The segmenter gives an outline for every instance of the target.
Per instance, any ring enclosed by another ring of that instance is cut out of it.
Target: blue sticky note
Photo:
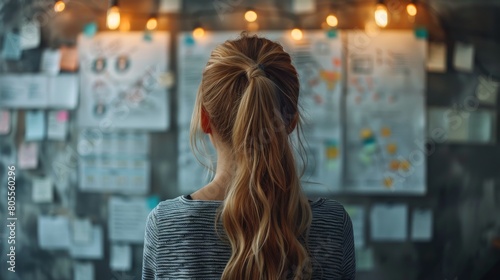
[[[35,111],[29,111],[26,113],[25,124],[25,141],[39,141],[45,138],[46,131],[46,127],[45,112],[41,110]]]
[[[329,29],[327,32],[327,37],[330,38],[336,38],[337,36],[337,30],[335,29]]]
[[[143,37],[144,41],[151,42],[153,39],[152,33],[149,31],[145,31],[144,35]]]
[[[91,22],[91,23],[86,24],[83,29],[83,34],[88,37],[93,37],[97,32],[97,24],[95,22]]]
[[[147,198],[147,205],[150,210],[154,209],[159,203],[160,202],[160,198],[156,195],[152,195],[148,197]]]
[[[2,55],[4,59],[9,60],[19,60],[21,57],[22,52],[21,47],[21,36],[18,34],[11,32],[7,32],[5,35],[3,43]]]
[[[428,32],[426,28],[422,27],[417,27],[419,28],[415,28],[414,33],[415,31],[415,36],[420,39],[424,39],[428,38]]]

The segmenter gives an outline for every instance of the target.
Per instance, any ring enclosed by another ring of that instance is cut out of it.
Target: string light
[[[295,28],[291,30],[291,37],[295,40],[301,40],[303,37],[303,33],[299,28]]]
[[[59,0],[60,1],[56,1],[56,3],[54,5],[54,11],[57,12],[62,12],[65,8],[65,4],[64,2]]]
[[[150,30],[151,31],[156,29],[158,24],[158,22],[156,16],[151,16],[148,20],[146,26],[147,30]]]
[[[338,24],[338,18],[333,14],[331,14],[326,17],[326,23],[331,27],[336,27]]]
[[[244,17],[247,22],[255,22],[257,18],[257,13],[252,9],[248,9],[245,13]]]
[[[406,8],[408,15],[413,16],[415,16],[417,13],[417,8],[415,4],[414,5],[414,1],[411,1],[406,7]]]
[[[205,35],[205,31],[200,25],[196,25],[196,26],[193,31],[192,34],[195,39],[197,39],[201,38]]]
[[[383,0],[379,0],[379,2],[376,7],[375,10],[374,16],[376,24],[380,27],[386,27],[388,23],[388,14],[387,7],[384,5]]]
[[[120,15],[118,5],[118,0],[111,0],[111,6],[108,10],[107,15],[107,27],[112,30],[113,30],[117,29],[120,25]]]

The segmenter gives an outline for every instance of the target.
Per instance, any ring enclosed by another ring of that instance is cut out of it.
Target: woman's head
[[[295,128],[299,120],[298,102],[299,96],[299,84],[297,72],[291,62],[290,55],[284,51],[281,45],[264,38],[242,34],[239,39],[227,41],[214,49],[204,71],[192,119],[192,133],[201,130],[207,133],[212,133],[217,142],[231,150],[231,157],[234,161],[234,171],[218,216],[222,221],[224,229],[232,248],[232,254],[221,279],[281,279],[292,275],[298,279],[306,279],[304,272],[311,268],[307,247],[303,244],[311,221],[311,210],[306,198],[301,191],[300,182],[295,163],[293,150],[290,143],[290,134]]]

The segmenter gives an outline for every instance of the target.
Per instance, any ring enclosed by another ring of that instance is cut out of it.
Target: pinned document
[[[139,244],[143,243],[147,216],[149,213],[149,209],[146,200],[143,198],[131,198],[111,197],[109,201],[109,237],[112,241],[136,243]]]
[[[59,50],[60,49],[45,49],[42,54],[41,65],[41,71],[47,73],[47,74],[56,75],[60,72],[60,68],[61,54]]]
[[[54,140],[61,140],[61,141],[65,140],[67,135],[68,129],[68,111],[63,110],[59,111],[48,111],[47,139]]]
[[[94,280],[95,278],[95,274],[94,267],[93,263],[89,262],[75,262],[73,267],[74,275],[73,279],[76,280]]]
[[[20,59],[22,54],[21,43],[21,36],[18,34],[11,32],[7,32],[4,37],[3,43],[2,56],[4,59],[9,60],[18,60]]]
[[[127,271],[131,269],[132,255],[132,249],[130,245],[120,244],[113,244],[112,246],[111,244],[110,262],[110,266],[111,270],[123,271]]]
[[[41,109],[36,111],[29,111],[26,113],[25,124],[25,141],[39,141],[45,139],[46,128],[45,113]]]
[[[49,203],[53,201],[53,184],[52,180],[48,177],[44,178],[36,178],[33,180],[32,187],[32,198],[35,203]]]
[[[58,249],[69,249],[71,244],[69,224],[68,218],[63,216],[38,216],[38,242],[41,249],[53,250]]]
[[[20,46],[22,50],[24,50],[36,48],[39,46],[41,40],[40,27],[38,21],[34,20],[32,21],[27,21],[23,23],[21,27],[20,38]]]
[[[443,43],[429,43],[429,47],[427,61],[427,70],[431,72],[446,72],[446,45]]]
[[[454,61],[454,66],[456,70],[458,70],[466,72],[471,72],[473,71],[474,59],[474,46],[471,44],[467,44],[458,42],[455,44]]]
[[[91,237],[90,243],[86,244],[82,243],[77,243],[73,242],[71,245],[70,252],[71,257],[79,259],[99,260],[103,258],[104,255],[103,236],[102,226],[94,226],[91,231]]]
[[[91,243],[93,235],[93,231],[92,226],[90,219],[86,218],[82,219],[74,219],[72,222],[72,230],[73,242],[77,244],[87,244]]]
[[[19,148],[18,157],[18,162],[20,169],[34,169],[37,167],[38,161],[38,143],[34,142],[29,142],[27,143],[22,143]]]
[[[430,241],[432,238],[433,225],[433,221],[432,210],[428,209],[414,209],[412,213],[412,224],[411,239],[414,241]]]
[[[345,209],[349,215],[353,226],[354,242],[356,248],[361,248],[365,246],[365,239],[364,235],[365,229],[365,213],[365,209],[361,206],[347,205],[346,204]]]
[[[407,237],[408,213],[408,208],[406,204],[377,204],[372,207],[370,215],[371,237],[373,241],[405,241]]]

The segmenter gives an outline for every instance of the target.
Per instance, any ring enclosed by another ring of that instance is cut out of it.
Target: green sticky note
[[[415,28],[414,33],[415,31],[415,36],[420,39],[424,39],[428,38],[428,32],[426,28],[424,27],[417,27],[419,28]]]
[[[160,200],[159,196],[156,195],[152,195],[147,198],[147,205],[150,210],[154,209],[158,204],[159,204]]]

